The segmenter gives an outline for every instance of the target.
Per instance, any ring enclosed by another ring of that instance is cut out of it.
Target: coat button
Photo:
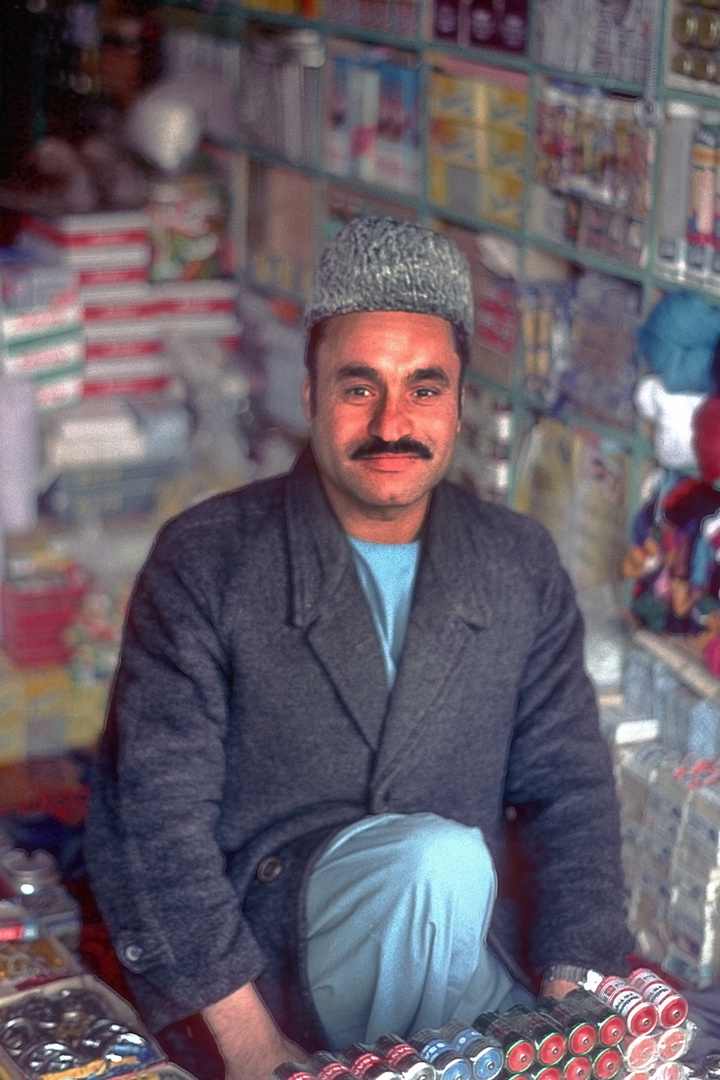
[[[258,866],[256,874],[257,878],[260,882],[268,884],[277,880],[283,871],[284,865],[283,861],[279,856],[271,855],[264,858]]]
[[[123,954],[126,961],[131,964],[136,964],[142,957],[143,953],[141,947],[135,944],[129,944],[123,949]]]

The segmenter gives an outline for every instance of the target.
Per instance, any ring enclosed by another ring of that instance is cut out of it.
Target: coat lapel
[[[489,626],[492,614],[478,576],[478,557],[449,485],[441,484],[434,493],[424,537],[423,550],[403,654],[384,725],[372,782],[376,791],[394,770],[405,746],[421,726],[431,724],[444,695],[447,684],[462,661],[463,652],[471,645],[477,632]]]
[[[370,746],[376,748],[387,706],[388,694],[385,670],[379,643],[368,605],[357,576],[347,540],[325,497],[311,455],[305,452],[288,482],[286,502],[293,598],[292,624],[304,630],[308,642],[350,715]]]

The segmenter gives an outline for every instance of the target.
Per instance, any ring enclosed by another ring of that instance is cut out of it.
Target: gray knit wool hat
[[[310,298],[306,309],[305,324],[308,329],[330,316],[355,312],[398,311],[439,316],[449,321],[460,331],[464,346],[468,347],[473,333],[473,300],[469,267],[463,254],[447,236],[416,224],[384,217],[380,218],[358,218],[348,223],[322,250],[314,274]]]

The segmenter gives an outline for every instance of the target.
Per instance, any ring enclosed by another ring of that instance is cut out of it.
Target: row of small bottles
[[[561,1002],[551,998],[541,998],[535,1009],[519,1004],[504,1012],[482,1012],[470,1026],[453,1019],[437,1030],[421,1029],[405,1040],[393,1034],[381,1035],[371,1046],[356,1042],[336,1054],[319,1050],[304,1063],[285,1062],[274,1070],[271,1080],[491,1080],[500,1075],[545,1080],[611,1080],[624,1064],[620,1046],[629,1028],[619,1013],[587,991],[578,989]]]
[[[525,53],[527,42],[528,0],[435,0],[433,16],[434,37],[438,40],[520,54]]]

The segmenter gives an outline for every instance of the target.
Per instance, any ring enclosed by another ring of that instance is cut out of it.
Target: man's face
[[[460,366],[450,323],[436,316],[395,312],[341,314],[328,320],[318,349],[314,409],[309,376],[304,384],[304,404],[316,460],[332,505],[349,532],[357,519],[391,520],[408,512],[423,515],[431,491],[448,470],[460,424],[458,409]]]

